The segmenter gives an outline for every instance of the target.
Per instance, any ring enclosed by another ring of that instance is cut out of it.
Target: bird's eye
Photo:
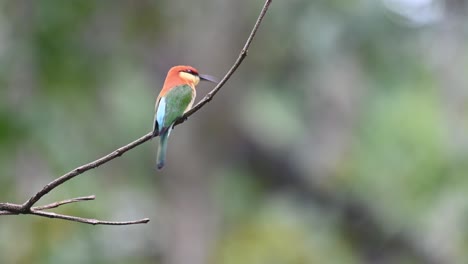
[[[183,71],[192,75],[198,76],[198,72],[197,72],[194,70],[190,69],[187,69]]]

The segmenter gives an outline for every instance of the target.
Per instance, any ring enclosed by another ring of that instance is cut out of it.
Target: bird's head
[[[200,74],[199,73],[194,67],[190,66],[185,66],[179,65],[181,66],[175,66],[170,69],[168,73],[168,78],[172,78],[181,80],[182,81],[191,85],[196,86],[199,82],[200,80],[205,81],[214,82],[212,83],[217,83],[216,79],[213,77],[208,75]]]

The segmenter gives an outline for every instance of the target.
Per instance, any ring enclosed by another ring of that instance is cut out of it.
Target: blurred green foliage
[[[150,217],[150,224],[124,227],[93,226],[32,216],[0,216],[0,263],[172,263],[253,263],[301,264],[319,263],[466,263],[468,259],[468,185],[466,160],[468,151],[467,100],[466,1],[418,1],[402,0],[322,1],[295,0],[273,2],[244,63],[215,99],[174,131],[169,146],[168,164],[164,171],[155,173],[155,142],[146,143],[123,156],[64,184],[41,200],[39,204],[96,193],[97,201],[72,204],[56,209],[60,213],[107,220],[125,220]],[[22,202],[48,182],[71,169],[106,154],[148,132],[152,126],[154,101],[169,67],[176,64],[191,64],[203,72],[221,77],[236,57],[262,5],[262,1],[201,0],[197,1],[108,1],[4,0],[0,5],[0,202]],[[211,86],[201,84],[197,96],[202,97]]]

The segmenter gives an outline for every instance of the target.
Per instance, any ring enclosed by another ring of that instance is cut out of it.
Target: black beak
[[[208,81],[213,83],[217,83],[220,81],[216,80],[218,79],[214,77],[209,75],[199,74],[199,78],[204,81]]]

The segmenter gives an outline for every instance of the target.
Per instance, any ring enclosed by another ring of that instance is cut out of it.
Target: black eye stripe
[[[179,70],[179,73],[182,72],[190,74],[195,76],[199,76],[199,74],[196,70],[188,69],[183,69]]]
[[[190,69],[189,69],[182,71],[193,75],[198,75],[198,73]]]

